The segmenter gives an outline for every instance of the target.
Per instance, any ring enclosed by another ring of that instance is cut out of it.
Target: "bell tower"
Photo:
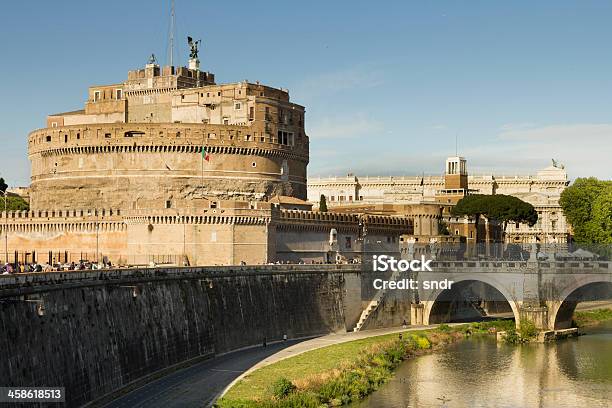
[[[467,172],[466,159],[458,156],[446,158],[445,177],[445,189],[461,189],[468,190],[468,177]]]

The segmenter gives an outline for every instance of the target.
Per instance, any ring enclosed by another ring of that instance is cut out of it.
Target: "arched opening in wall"
[[[501,319],[515,319],[515,314],[509,300],[496,288],[490,284],[476,280],[466,280],[454,283],[450,289],[442,290],[435,298],[429,314],[429,324],[457,322],[468,322]]]
[[[588,310],[610,308],[612,304],[612,282],[606,281],[592,282],[577,288],[571,292],[568,296],[561,300],[561,303],[554,317],[554,330],[564,329],[576,326],[575,315],[576,309]],[[588,321],[583,323],[589,324]]]

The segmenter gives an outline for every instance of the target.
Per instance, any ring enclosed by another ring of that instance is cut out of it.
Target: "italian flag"
[[[210,161],[210,155],[207,151],[205,146],[203,146],[202,151],[202,158],[207,161]]]

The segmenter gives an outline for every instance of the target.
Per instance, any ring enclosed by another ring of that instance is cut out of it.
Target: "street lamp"
[[[4,203],[5,223],[5,228],[4,226],[5,234],[5,263],[8,263],[8,222],[7,201],[8,195],[7,191],[1,191],[0,193],[1,193],[4,199]]]
[[[96,222],[95,227],[96,225],[96,263],[99,267],[99,216],[98,211],[99,210],[95,209]],[[92,214],[91,210],[89,210],[87,215],[91,216]]]

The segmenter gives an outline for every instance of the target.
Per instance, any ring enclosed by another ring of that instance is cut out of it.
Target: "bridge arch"
[[[571,327],[573,315],[578,304],[583,301],[590,300],[597,300],[612,299],[612,275],[603,275],[601,276],[586,276],[567,285],[559,294],[557,299],[547,301],[549,328],[557,330]]]
[[[515,298],[500,281],[494,278],[486,275],[479,275],[477,276],[465,276],[463,277],[453,276],[453,287],[457,288],[458,284],[472,282],[483,283],[497,292],[507,301],[512,311],[517,327],[520,323],[519,305]],[[441,289],[433,290],[427,298],[427,299],[423,301],[424,306],[423,311],[423,324],[427,325],[435,323],[443,323],[441,322],[435,322],[436,319],[432,312],[436,306],[436,302],[440,302],[442,293],[449,293],[454,289]]]

